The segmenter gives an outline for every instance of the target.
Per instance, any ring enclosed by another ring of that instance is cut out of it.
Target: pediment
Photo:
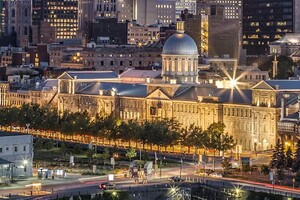
[[[262,81],[258,83],[251,88],[253,90],[275,90],[275,89],[264,81]]]
[[[64,72],[64,73],[60,75],[57,79],[74,79],[66,72]]]
[[[157,89],[155,90],[146,97],[148,99],[155,99],[166,100],[170,100],[170,97],[166,94],[160,89]]]

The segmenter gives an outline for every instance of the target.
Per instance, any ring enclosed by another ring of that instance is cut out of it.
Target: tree
[[[290,170],[292,167],[293,161],[292,152],[290,147],[289,146],[286,152],[286,155],[285,168],[286,169]]]
[[[231,163],[230,163],[228,158],[224,158],[222,162],[222,167],[224,171],[228,171],[232,166]]]
[[[278,79],[286,79],[291,76],[293,76],[293,67],[294,63],[291,57],[280,55],[277,59],[278,63],[277,65],[278,67],[278,71],[276,77]],[[273,66],[272,68],[273,64],[274,57],[272,56],[273,57],[269,57],[268,61],[259,66],[259,69],[263,71],[269,71],[272,75]]]
[[[269,167],[266,165],[261,165],[261,173],[266,176],[267,175],[269,175],[270,171]]]
[[[104,161],[108,159],[109,157],[110,159],[110,152],[108,148],[104,148],[104,151],[102,155],[101,156]],[[105,162],[104,163],[105,165]]]
[[[35,141],[34,144],[34,149],[42,149],[43,147],[43,139],[38,137]]]
[[[181,137],[181,144],[188,147],[188,154],[190,154],[190,148],[193,146],[195,146],[195,148],[199,148],[203,147],[204,141],[205,138],[204,133],[201,127],[198,127],[194,125],[196,124],[192,124],[188,127],[183,128],[181,132],[182,132]]]
[[[292,167],[293,172],[300,172],[300,140],[298,140],[295,154],[293,162]]]
[[[136,153],[135,149],[131,148],[126,152],[126,158],[127,156],[130,160],[131,163],[131,158],[132,158],[136,157],[137,153]]]
[[[89,158],[90,161],[94,156],[94,150],[93,149],[89,149],[86,151],[86,155],[88,159]]]
[[[283,169],[285,166],[285,162],[286,158],[285,157],[283,145],[280,141],[281,140],[277,140],[275,148],[273,152],[273,155],[269,165],[270,169],[278,169],[276,170]]]
[[[215,169],[215,154],[216,150],[218,150],[220,155],[221,150],[222,151],[224,151],[232,148],[232,144],[236,145],[235,144],[235,142],[232,136],[229,136],[228,133],[224,134],[225,127],[224,123],[220,122],[216,123],[214,123],[210,125],[206,131],[204,131],[204,134],[206,138],[204,140],[204,146],[209,149],[212,149],[214,153],[213,165],[213,169]]]

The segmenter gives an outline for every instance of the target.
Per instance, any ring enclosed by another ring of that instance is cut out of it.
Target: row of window
[[[5,152],[6,150],[8,153],[9,150],[9,146],[4,147],[6,148],[0,147],[0,153],[3,153],[4,151],[5,148]],[[18,152],[18,146],[14,146],[14,152]],[[23,148],[23,152],[26,152],[26,145],[24,145]]]
[[[235,116],[248,117],[252,117],[252,112],[250,110],[241,108],[224,108],[223,110],[223,114],[229,116]]]

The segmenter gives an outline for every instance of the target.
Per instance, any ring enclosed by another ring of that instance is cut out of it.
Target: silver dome
[[[195,42],[189,35],[182,33],[177,33],[168,38],[163,47],[163,49],[162,54],[166,54],[183,55],[198,55],[198,50],[197,46]]]

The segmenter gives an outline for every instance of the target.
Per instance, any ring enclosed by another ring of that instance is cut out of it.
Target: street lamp
[[[29,133],[29,129],[30,123],[26,123],[26,131],[28,135]]]
[[[27,168],[28,160],[23,160],[24,167],[24,171],[26,174]]]
[[[180,178],[181,180],[182,170],[182,165],[183,161],[181,157],[180,164]]]

